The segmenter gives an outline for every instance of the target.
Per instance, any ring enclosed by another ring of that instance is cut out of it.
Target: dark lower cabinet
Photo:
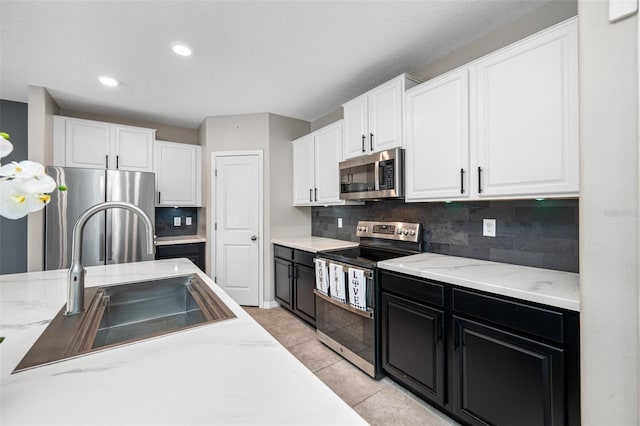
[[[275,296],[280,305],[290,310],[292,309],[291,298],[292,290],[293,274],[292,270],[294,262],[275,257],[274,259],[275,281]]]
[[[161,259],[187,258],[190,260],[204,272],[205,272],[205,243],[189,243],[185,244],[163,245],[157,246],[155,258],[159,260]]]
[[[316,311],[314,290],[315,286],[315,279],[314,254],[309,252],[276,245],[274,247],[275,297],[282,307],[290,311],[311,324],[315,326]]]
[[[455,330],[453,367],[454,375],[454,413],[472,425],[564,425],[564,355],[563,350],[481,324],[454,316],[453,325]]]
[[[445,350],[444,343],[444,311],[386,293],[382,293],[382,315],[384,319],[381,333],[383,345],[382,350],[382,363],[385,370],[403,384],[424,398],[443,405],[445,396],[444,379],[445,368],[444,361]]]
[[[579,320],[578,313],[485,293],[387,271],[380,271],[380,278],[382,363],[384,371],[393,379],[464,424],[475,425],[580,425],[579,334]]]

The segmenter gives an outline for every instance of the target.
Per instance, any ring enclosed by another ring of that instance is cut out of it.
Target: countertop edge
[[[538,291],[534,291],[494,282],[488,279],[478,278],[477,280],[440,271],[430,270],[423,264],[419,267],[393,264],[400,259],[394,259],[390,261],[380,262],[377,266],[381,269],[404,274],[419,278],[429,279],[469,289],[473,289],[500,296],[504,296],[557,308],[580,312],[580,299],[563,297]],[[528,272],[537,273],[536,268],[507,264],[500,264],[492,262],[470,259],[475,262],[482,262],[490,268],[492,264],[497,267],[522,268]],[[558,276],[573,273],[540,269],[539,274],[558,273]],[[569,294],[573,289],[567,288]],[[453,258],[455,256],[447,256]],[[425,260],[425,264],[429,261]]]

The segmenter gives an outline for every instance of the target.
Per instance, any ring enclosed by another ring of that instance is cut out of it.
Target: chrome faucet
[[[124,202],[111,201],[94,205],[81,214],[74,225],[72,235],[72,256],[71,265],[68,274],[68,283],[67,302],[65,315],[72,315],[80,313],[84,310],[84,280],[86,271],[81,263],[83,230],[86,223],[93,215],[101,211],[113,208],[120,208],[125,209],[137,214],[145,225],[147,232],[147,254],[153,254],[155,243],[155,236],[152,222],[148,215],[138,207],[130,203]]]

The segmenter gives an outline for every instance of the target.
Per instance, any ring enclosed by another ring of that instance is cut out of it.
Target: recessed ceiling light
[[[191,56],[192,52],[191,48],[181,43],[173,43],[172,48],[173,52],[181,56]]]
[[[119,85],[119,81],[111,77],[107,76],[99,76],[98,79],[103,85],[110,87],[116,87]]]

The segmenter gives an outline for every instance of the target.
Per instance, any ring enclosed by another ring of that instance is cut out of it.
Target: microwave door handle
[[[375,164],[374,171],[374,189],[377,191],[381,190],[380,189],[380,170],[382,166],[381,162],[377,161]]]

